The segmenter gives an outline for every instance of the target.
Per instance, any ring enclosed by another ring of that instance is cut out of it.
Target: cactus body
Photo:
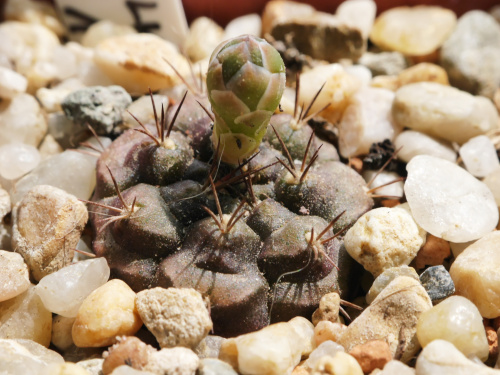
[[[207,75],[207,85],[209,97],[215,117],[215,121],[212,139],[215,150],[220,142],[219,150],[222,154],[222,161],[234,165],[253,154],[257,150],[262,139],[266,132],[270,118],[279,104],[285,85],[285,69],[283,61],[277,51],[272,46],[262,39],[247,35],[243,35],[225,42],[218,46],[211,57]]]

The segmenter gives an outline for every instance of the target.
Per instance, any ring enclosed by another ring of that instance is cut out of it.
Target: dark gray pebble
[[[428,267],[420,276],[420,280],[423,286],[426,290],[429,295],[430,299],[434,302],[438,302],[451,295],[455,292],[455,287],[450,275],[443,265]]]

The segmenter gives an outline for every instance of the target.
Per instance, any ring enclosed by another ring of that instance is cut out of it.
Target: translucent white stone
[[[93,191],[95,184],[95,163],[90,162],[87,156],[74,151],[68,150],[43,161],[32,171],[18,181],[10,192],[13,204],[17,203],[31,188],[37,185],[50,185],[61,189],[81,199],[89,199]]]
[[[483,182],[489,187],[492,192],[494,196],[498,206],[500,207],[500,168],[496,168],[496,169],[489,173],[483,180]]]
[[[110,273],[110,269],[105,258],[98,258],[78,262],[65,267],[58,271],[44,277],[36,287],[36,291],[42,300],[46,308],[52,312],[65,317],[76,317],[79,308],[84,299],[93,291],[108,281]]]
[[[64,46],[59,46],[53,50],[52,62],[55,66],[57,70],[56,79],[63,80],[77,75],[78,71],[78,62],[77,58],[73,52],[69,49]]]
[[[401,133],[395,138],[394,143],[396,149],[402,148],[401,149],[398,154],[398,158],[407,163],[414,157],[418,155],[429,155],[441,158],[451,162],[455,162],[457,158],[456,153],[448,142],[442,141],[420,132],[411,130],[406,130]]]
[[[21,177],[35,168],[39,163],[41,158],[38,149],[33,146],[21,143],[13,143],[0,146],[0,174],[4,179],[14,180]]]
[[[342,345],[330,340],[327,340],[322,343],[316,348],[312,351],[308,358],[304,363],[303,366],[307,367],[311,369],[314,369],[318,363],[319,359],[325,356],[334,356],[338,351],[343,352],[345,351]]]
[[[82,37],[81,42],[82,46],[93,48],[97,46],[100,42],[110,37],[123,35],[134,34],[138,32],[132,27],[127,25],[122,25],[116,24],[111,21],[104,20],[95,23],[90,26]]]
[[[480,135],[472,138],[460,147],[459,153],[464,163],[467,170],[473,175],[477,177],[484,177],[491,173],[500,166],[500,162],[499,162],[495,147],[490,138],[484,135]]]
[[[376,142],[381,142],[387,139],[392,140],[401,130],[399,126],[396,126],[392,119],[391,109],[394,96],[394,92],[385,89],[368,87],[364,87],[353,95],[348,106],[343,113],[339,126],[339,148],[340,152],[344,157],[348,157],[367,154],[371,145]]]
[[[347,73],[355,77],[361,82],[362,86],[369,86],[372,79],[372,74],[371,72],[366,66],[362,65],[351,65],[344,68]]]
[[[0,98],[13,98],[16,94],[22,93],[26,91],[28,82],[26,78],[13,70],[0,66]]]
[[[248,14],[234,19],[229,22],[225,28],[224,33],[223,40],[225,40],[239,36],[244,34],[248,34],[260,37],[262,28],[261,15],[253,13],[255,14]]]
[[[474,355],[484,361],[488,358],[489,350],[488,342],[483,324],[483,320],[476,306],[466,298],[459,296],[451,296],[429,310],[421,313],[417,326],[417,336],[420,344],[424,347],[434,340],[438,339],[442,339],[450,342],[466,356]]]
[[[493,195],[488,187],[462,168],[446,160],[426,155],[420,155],[413,158],[407,165],[408,176],[405,183],[405,194],[414,218],[419,225],[434,236],[453,242],[467,242],[481,237],[495,228],[498,222],[499,212]]]
[[[368,182],[372,181],[369,187],[371,189],[390,183],[389,185],[381,187],[373,191],[373,194],[377,195],[381,195],[399,197],[403,197],[403,182],[401,181],[391,183],[401,177],[397,173],[393,172],[382,171],[372,180],[372,179],[379,171],[367,170],[363,174],[363,178]]]
[[[22,256],[18,253],[8,251],[0,250],[0,268],[2,271],[0,274],[0,302],[17,296],[27,290],[31,284],[29,278],[28,268]]]
[[[367,39],[373,26],[377,9],[376,2],[372,0],[358,0],[352,1],[343,1],[338,7],[336,11],[336,15],[341,22],[353,28],[360,30],[364,38]]]

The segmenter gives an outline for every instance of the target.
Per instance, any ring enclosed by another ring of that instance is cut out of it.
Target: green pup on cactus
[[[236,165],[256,152],[266,131],[271,117],[278,106],[285,87],[285,66],[278,52],[269,44],[265,40],[248,35],[243,35],[225,42],[217,47],[211,57],[207,75],[208,96],[215,116],[215,121],[212,141],[215,149],[219,149],[221,160],[229,164]]]

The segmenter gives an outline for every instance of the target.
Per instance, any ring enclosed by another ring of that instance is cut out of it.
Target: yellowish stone
[[[435,64],[423,62],[415,65],[406,69],[399,73],[398,77],[399,83],[401,86],[412,83],[419,82],[434,82],[439,83],[445,85],[449,85],[448,75],[445,70],[441,67]]]
[[[363,371],[357,361],[354,357],[344,352],[337,352],[333,357],[329,356],[325,356],[318,361],[318,363],[312,373],[312,375],[362,375]]]
[[[82,367],[70,362],[63,363],[53,363],[48,366],[45,370],[44,374],[51,375],[91,375],[88,371]]]
[[[406,7],[393,8],[381,14],[376,20],[371,32],[370,39],[378,46],[383,49],[397,51],[409,56],[418,56],[427,55],[433,52],[441,46],[455,28],[456,22],[456,16],[453,11],[443,8],[435,6],[426,6]]]
[[[122,281],[117,279],[113,279],[97,289],[88,296],[83,302],[80,308],[72,329],[72,335],[75,345],[81,347],[97,347],[108,346],[116,342],[116,337],[126,335],[134,335],[140,328],[143,324],[135,305],[136,294],[127,284]]]

